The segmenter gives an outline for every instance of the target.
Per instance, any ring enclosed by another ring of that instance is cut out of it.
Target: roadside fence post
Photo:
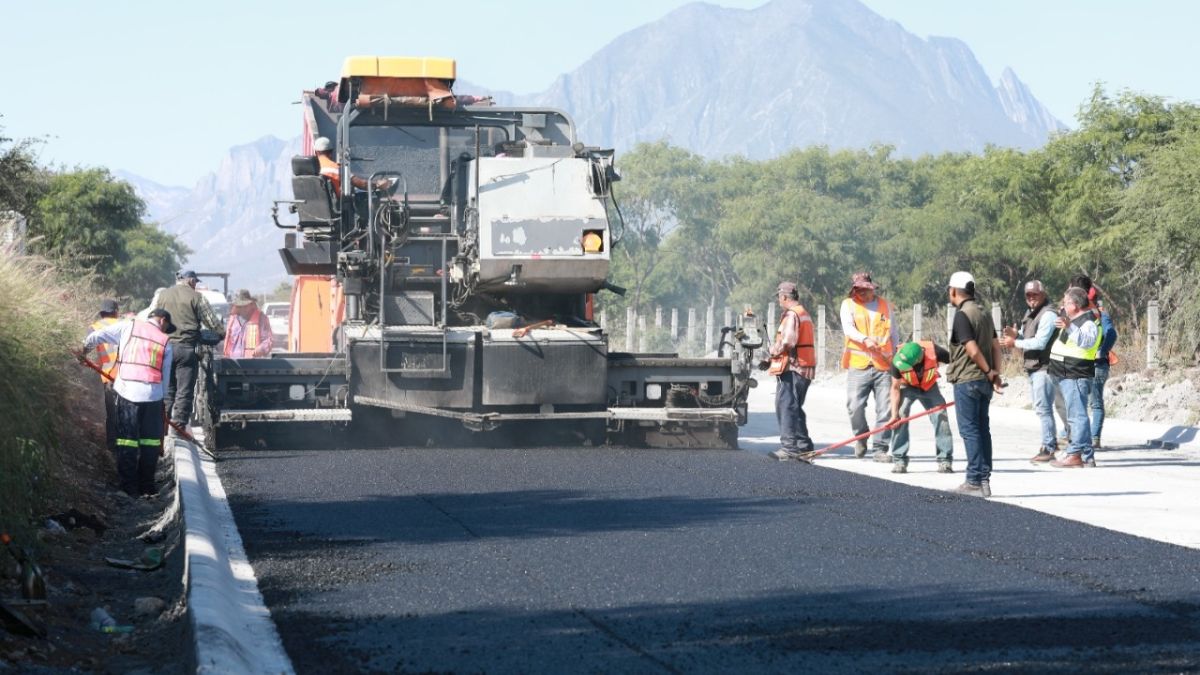
[[[602,330],[607,330],[607,318],[605,309],[601,309],[599,315],[599,324]]]
[[[715,307],[711,302],[706,311],[706,316],[704,342],[704,354],[706,355],[714,349],[713,340],[715,317]]]
[[[638,350],[640,353],[644,353],[648,351],[648,341],[646,327],[646,316],[638,316]]]
[[[1002,308],[997,304],[993,304],[991,310],[994,329],[998,332],[1002,331],[1003,326],[1002,319]]]
[[[1148,303],[1147,310],[1147,321],[1146,364],[1147,368],[1156,368],[1158,365],[1158,358],[1160,331],[1160,323],[1159,304],[1155,299]]]
[[[632,307],[627,307],[626,312],[626,320],[625,324],[626,328],[625,337],[625,352],[633,352],[635,345],[636,317],[636,310]]]
[[[679,333],[678,328],[678,308],[671,308],[670,325],[670,332],[671,340],[674,341],[678,338]]]
[[[817,307],[818,317],[816,335],[816,369],[820,371],[825,369],[826,365],[827,326],[826,307],[823,303]]]
[[[663,312],[661,306],[656,306],[655,311],[655,328],[660,330],[663,326]]]
[[[688,356],[693,353],[696,339],[697,319],[697,313],[695,308],[688,308],[688,318],[686,332],[686,345]]]
[[[913,315],[912,323],[913,327],[912,332],[912,341],[920,341],[922,338],[922,306],[919,302],[913,305],[912,311]]]
[[[946,336],[948,341],[953,329],[954,319],[956,313],[956,309],[952,304],[948,303],[947,304]]]

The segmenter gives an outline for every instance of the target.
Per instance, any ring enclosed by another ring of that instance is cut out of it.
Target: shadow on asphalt
[[[699,498],[667,496],[622,498],[572,490],[526,490],[472,493],[432,493],[389,496],[370,496],[352,501],[272,501],[270,510],[287,513],[290,521],[310,524],[318,531],[322,524],[334,524],[339,539],[276,530],[262,533],[256,544],[283,556],[291,552],[305,553],[325,543],[348,541],[430,544],[487,539],[516,539],[571,536],[620,531],[648,531],[686,527],[709,522],[746,520],[806,503],[815,504],[829,500],[821,497]],[[236,507],[252,513],[255,508],[253,498],[238,497]]]
[[[1200,666],[1200,631],[1186,615],[1111,602],[1102,596],[1028,592],[1009,588],[971,594],[948,591],[937,585],[915,585],[893,591],[874,589],[776,593],[735,600],[528,611],[487,607],[412,615],[370,615],[330,622],[329,617],[292,608],[273,613],[298,672],[350,672],[363,668],[387,672],[831,672],[1113,672],[1188,671]]]

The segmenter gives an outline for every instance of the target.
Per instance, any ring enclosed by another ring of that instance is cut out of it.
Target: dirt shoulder
[[[117,490],[114,459],[103,446],[103,426],[88,406],[77,412],[78,431],[70,434],[54,473],[55,491],[36,516],[39,527],[33,551],[47,590],[45,604],[30,604],[22,598],[21,570],[9,553],[0,548],[0,601],[24,615],[44,636],[29,635],[11,621],[0,622],[0,672],[44,672],[183,673],[190,656],[190,642],[184,610],[183,549],[175,500],[174,474],[168,459],[160,460],[158,475],[159,492],[154,499],[132,499]],[[132,626],[130,632],[105,633],[91,626],[94,609],[105,608],[119,626]],[[119,568],[106,562],[106,558],[151,561],[155,549],[162,554],[162,564],[148,571]]]

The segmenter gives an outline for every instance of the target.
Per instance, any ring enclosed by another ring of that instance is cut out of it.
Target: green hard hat
[[[922,359],[925,350],[915,342],[906,342],[898,350],[893,360],[893,365],[900,371],[912,370]]]

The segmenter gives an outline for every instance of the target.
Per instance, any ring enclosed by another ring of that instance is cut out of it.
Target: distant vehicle
[[[290,302],[266,302],[262,308],[262,312],[268,317],[275,340],[275,351],[286,351],[289,330]]]

